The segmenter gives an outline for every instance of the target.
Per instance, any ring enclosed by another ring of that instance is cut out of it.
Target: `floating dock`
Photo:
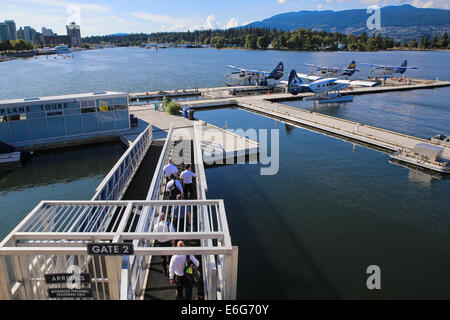
[[[450,146],[421,138],[393,131],[330,116],[277,103],[279,101],[294,100],[303,99],[312,95],[311,93],[302,93],[296,96],[284,93],[279,94],[213,99],[208,99],[193,101],[185,101],[179,102],[184,106],[188,106],[193,110],[203,110],[224,107],[228,107],[230,104],[243,109],[295,125],[315,130],[319,132],[376,147],[389,152],[395,152],[401,150],[413,150],[418,143],[425,143],[443,148],[442,157],[445,159],[450,159]],[[450,81],[423,81],[415,81],[414,84],[403,84],[374,87],[354,88],[345,92],[350,94],[363,94],[398,91],[408,90],[429,89],[450,86]],[[419,161],[416,166],[427,169],[431,168],[424,162],[422,166]]]

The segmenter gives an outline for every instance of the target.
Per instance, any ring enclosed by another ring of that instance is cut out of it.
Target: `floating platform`
[[[253,155],[257,155],[259,151],[259,143],[226,130],[207,123],[203,121],[189,120],[183,117],[171,115],[165,112],[156,111],[149,105],[142,105],[138,106],[130,106],[130,113],[133,113],[138,119],[144,123],[152,123],[154,130],[159,130],[167,132],[172,124],[174,129],[173,135],[175,139],[185,139],[192,140],[194,136],[194,124],[199,128],[200,142],[203,153],[203,160],[208,165],[214,162],[218,164],[231,164],[231,160],[235,158],[247,157]],[[215,106],[222,108],[236,105],[234,99],[233,102],[227,101]],[[134,134],[138,134],[146,125],[138,125]],[[204,108],[211,108],[214,104],[200,104]],[[132,135],[127,136],[132,138]]]

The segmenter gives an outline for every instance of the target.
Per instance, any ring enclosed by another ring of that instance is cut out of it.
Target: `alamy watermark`
[[[366,22],[367,28],[370,30],[380,30],[381,28],[381,11],[379,6],[377,5],[372,5],[368,7],[366,13],[372,15],[368,17],[368,18]]]
[[[381,270],[379,266],[377,265],[371,265],[367,267],[366,272],[366,273],[370,275],[367,279],[366,284],[367,288],[370,290],[380,290],[381,288]]]
[[[278,173],[279,169],[279,154],[280,150],[279,145],[279,129],[258,129],[250,128],[248,129],[229,129],[225,131],[219,130],[198,130],[198,138],[201,144],[204,164],[212,166],[217,165],[248,164],[254,165],[260,164],[260,175],[274,175]],[[190,163],[190,145],[179,143],[174,146],[172,154],[172,160],[174,164]],[[186,129],[179,128],[176,133],[178,137],[183,137],[183,140],[193,140],[190,131]]]

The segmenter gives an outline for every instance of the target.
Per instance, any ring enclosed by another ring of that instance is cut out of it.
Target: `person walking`
[[[170,175],[172,174],[176,174],[178,173],[178,169],[173,163],[172,158],[170,158],[169,157],[168,162],[163,168],[163,171],[165,175],[166,179],[166,183],[168,183],[170,180]]]
[[[192,300],[192,283],[186,279],[185,270],[187,255],[173,255],[170,262],[169,270],[170,284],[172,285],[176,285],[176,300]],[[193,255],[189,255],[189,259],[195,266],[199,267],[199,261]],[[185,246],[183,241],[178,241],[177,247],[183,247]],[[184,290],[184,295],[182,294]]]
[[[160,215],[159,219],[159,223],[158,223],[154,225],[153,232],[163,233],[161,232],[175,232],[175,231],[172,224],[167,221],[166,222],[166,217],[164,212],[161,212]],[[155,246],[160,247],[174,247],[175,245],[175,240],[167,240],[159,238],[155,238]],[[171,256],[163,255],[162,256],[163,274],[168,276],[168,260],[170,261]]]
[[[178,194],[183,194],[183,188],[180,181],[177,179],[176,175],[172,173],[169,177],[170,181],[167,183],[166,188],[166,192],[168,192],[170,201],[171,200],[176,200]]]
[[[197,176],[196,175],[196,174],[191,171],[191,165],[190,164],[186,165],[185,170],[181,173],[180,177],[183,182],[184,195],[184,199],[193,199],[194,191],[192,182],[192,178]]]

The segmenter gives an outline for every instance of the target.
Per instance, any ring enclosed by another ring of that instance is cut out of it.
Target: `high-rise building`
[[[0,40],[11,40],[11,36],[8,24],[4,23],[0,23]]]
[[[17,29],[17,37],[18,39],[22,39],[25,40],[25,34],[23,29],[22,28],[21,26],[18,31]]]
[[[4,23],[6,23],[8,25],[11,38],[11,40],[17,40],[17,36],[16,25],[14,21],[15,20],[5,20]]]
[[[42,27],[42,35],[45,36],[53,36],[55,35],[52,30],[53,29],[48,29],[44,27]]]
[[[81,47],[81,39],[80,26],[75,23],[76,22],[71,22],[71,24],[66,26],[67,30],[67,34],[69,38],[70,44],[73,47]]]
[[[37,33],[35,29],[29,26],[25,26],[24,29],[24,40],[31,42],[36,42],[37,38]]]

